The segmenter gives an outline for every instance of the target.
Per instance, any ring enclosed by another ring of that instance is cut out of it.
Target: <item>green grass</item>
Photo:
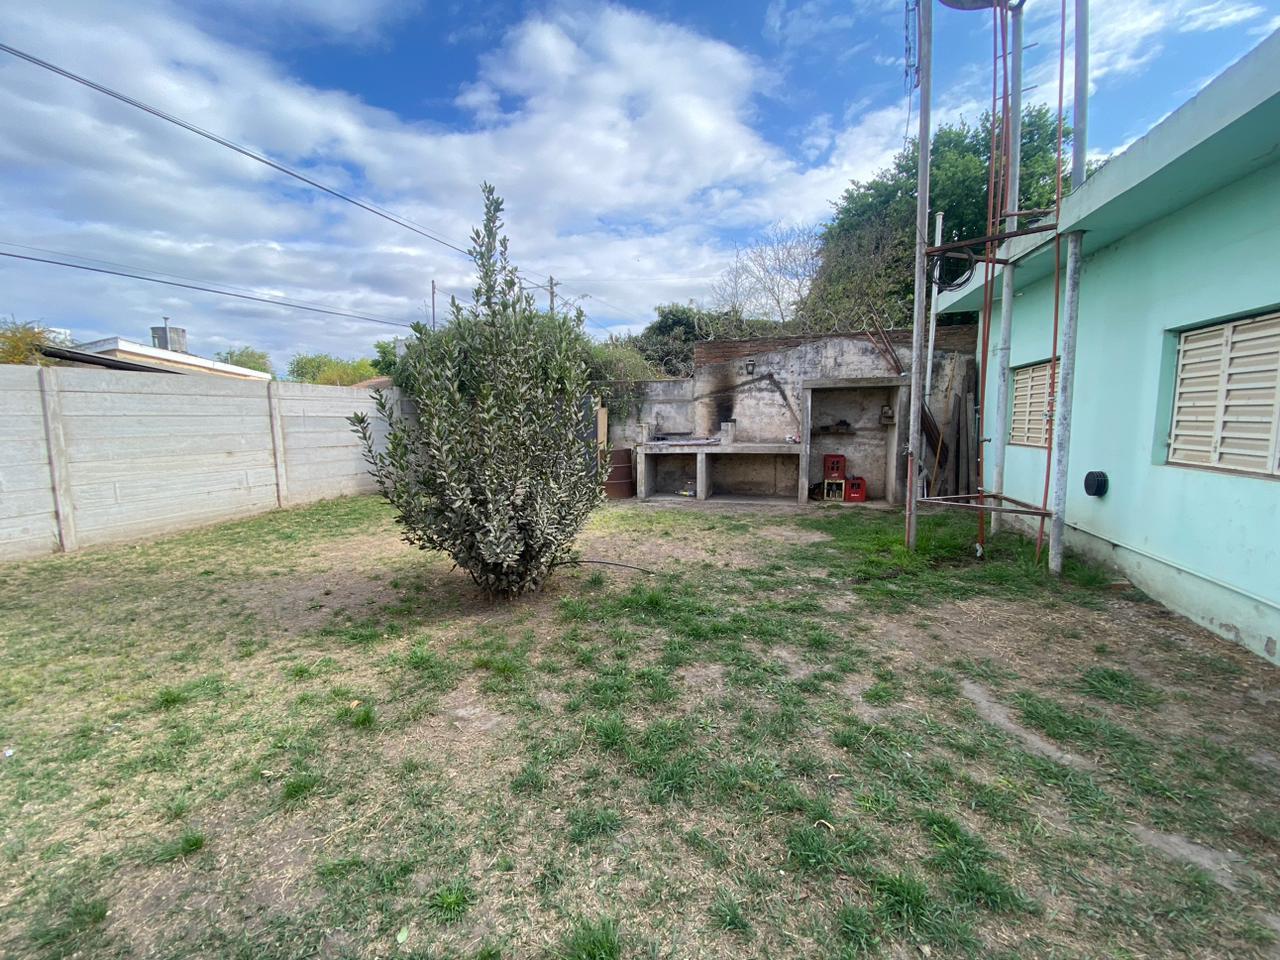
[[[291,776],[284,781],[281,787],[281,799],[286,803],[293,803],[299,801],[308,795],[318,787],[321,781],[319,775],[309,772],[303,772]]]
[[[835,931],[842,948],[842,953],[847,956],[862,956],[869,955],[876,951],[881,943],[880,926],[879,922],[867,908],[857,904],[843,904],[837,910],[835,916]]]
[[[552,956],[560,960],[619,960],[623,955],[623,945],[617,922],[610,917],[595,919],[583,919],[576,922],[566,937],[552,952]]]
[[[427,911],[439,923],[450,924],[461,920],[476,901],[476,895],[469,881],[458,878],[435,889],[427,899]]]
[[[792,869],[815,873],[848,872],[855,870],[860,860],[878,849],[878,842],[861,828],[835,828],[824,825],[803,825],[791,828],[786,835],[787,863]]]
[[[375,707],[371,704],[366,702],[357,702],[351,704],[347,704],[340,707],[337,713],[337,721],[341,724],[356,729],[370,729],[377,725],[377,719]]]
[[[713,901],[709,910],[712,923],[717,927],[745,938],[750,936],[752,928],[741,903],[728,890],[720,890]]]
[[[1124,610],[1131,639],[1100,667],[1092,624],[1124,600],[1097,571],[1074,562],[1064,582],[1050,578],[1019,539],[994,537],[984,562],[972,559],[972,521],[943,514],[924,518],[921,553],[902,551],[900,515],[853,509],[765,515],[611,504],[593,516],[590,535],[631,553],[659,541],[676,559],[641,559],[661,574],[558,572],[547,595],[489,605],[441,558],[398,547],[393,521],[375,500],[357,497],[147,543],[10,565],[0,589],[0,705],[6,726],[0,811],[8,826],[0,852],[8,909],[0,914],[0,953],[22,957],[121,956],[138,940],[152,955],[279,959],[354,953],[430,958],[893,955],[980,956],[1166,955],[1249,956],[1266,937],[1254,913],[1280,898],[1273,808],[1280,778],[1250,758],[1274,731],[1239,710],[1239,689],[1263,683],[1249,663],[1190,634],[1174,645],[1175,624],[1147,605]],[[1255,875],[1232,894],[1125,839],[1127,823],[1143,823],[1247,856]],[[1041,758],[979,719],[960,689],[962,678],[982,683],[1023,723],[1096,765],[1081,771]],[[768,527],[821,531],[831,539],[794,545]],[[951,630],[952,600],[984,630]]]
[[[571,842],[581,844],[597,838],[608,836],[618,832],[622,827],[622,817],[616,810],[592,805],[587,805],[569,811],[567,818],[569,826],[568,836]]]
[[[1125,670],[1106,667],[1091,667],[1083,673],[1078,684],[1079,691],[1096,699],[1132,707],[1155,707],[1165,699],[1159,690]]]
[[[30,943],[46,957],[55,958],[72,957],[93,949],[97,944],[97,935],[109,912],[109,901],[90,884],[81,878],[56,880],[43,894],[41,902],[31,922],[28,933]]]
[[[214,699],[220,696],[224,689],[223,681],[217,676],[207,676],[192,680],[180,685],[161,687],[152,698],[151,707],[157,710],[170,710],[201,700]]]
[[[155,844],[145,857],[147,862],[155,864],[168,863],[188,857],[204,849],[206,842],[205,835],[199,831],[189,830],[174,838],[161,841]]]

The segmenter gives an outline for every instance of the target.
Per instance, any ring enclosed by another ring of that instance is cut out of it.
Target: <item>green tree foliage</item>
[[[611,338],[603,342],[589,342],[587,348],[588,375],[593,389],[601,404],[609,409],[612,416],[627,417],[636,410],[643,395],[643,388],[638,386],[637,381],[661,379],[662,375],[631,342],[629,338]]]
[[[370,359],[362,358],[347,360],[323,353],[315,354],[298,354],[292,357],[288,366],[288,376],[290,380],[324,385],[349,386],[381,375]]]
[[[371,364],[380,376],[394,376],[398,362],[395,340],[382,340],[374,342],[375,356]]]
[[[632,343],[617,337],[606,341],[589,343],[587,361],[589,378],[595,385],[618,381],[652,380],[660,378],[660,373]]]
[[[386,428],[385,450],[379,450],[370,418],[358,414],[351,419],[365,446],[365,455],[381,491],[396,510],[404,539],[422,548],[445,552],[490,595],[507,598],[540,588],[554,568],[568,559],[572,544],[591,510],[602,500],[603,480],[590,421],[591,393],[581,311],[542,314],[521,288],[516,268],[509,262],[507,238],[500,236],[502,201],[486,183],[484,226],[473,232],[471,254],[479,274],[471,307],[452,301],[449,324],[436,334],[418,323],[401,362],[401,387],[416,409],[416,417],[402,416],[389,396],[378,393],[378,413]]]
[[[11,316],[6,320],[0,321],[0,363],[7,364],[49,365],[54,363],[40,351],[43,346],[61,345],[62,339],[55,332],[38,323],[22,322]]]
[[[699,341],[767,335],[779,326],[764,319],[747,318],[736,308],[717,310],[705,308],[692,303],[669,303],[655,307],[657,317],[643,331],[628,338],[624,342],[635,349],[661,375],[671,377],[686,377],[692,374],[694,344]]]
[[[264,351],[246,345],[241,347],[235,347],[216,353],[214,359],[218,361],[274,375],[274,371],[269,355]]]
[[[871,313],[884,326],[909,326],[913,283],[917,148],[914,141],[884,169],[867,182],[854,182],[836,204],[835,214],[823,233],[820,267],[800,316],[802,325],[818,329],[861,329]],[[987,193],[991,129],[990,115],[984,115],[978,125],[944,125],[933,133],[930,194],[933,209],[944,213],[944,241],[980,237],[987,233]],[[1023,112],[1019,210],[1052,207],[1055,193],[1057,119],[1047,106],[1029,106]]]

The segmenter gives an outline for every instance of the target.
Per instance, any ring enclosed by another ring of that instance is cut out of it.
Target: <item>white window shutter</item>
[[[1046,363],[1014,369],[1009,443],[1043,447],[1048,447],[1050,399],[1050,364]]]
[[[1277,429],[1280,422],[1280,314],[1266,317],[1237,321],[1188,332],[1180,335],[1175,391],[1168,458],[1170,462],[1270,474],[1280,473],[1277,448]]]

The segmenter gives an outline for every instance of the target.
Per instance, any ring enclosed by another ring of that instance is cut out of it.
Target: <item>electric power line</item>
[[[9,241],[0,241],[0,246],[10,247],[47,254],[57,258],[65,258],[119,268],[125,271],[133,271],[185,281],[198,285],[208,285],[213,284],[225,291],[236,291],[257,296],[261,296],[254,289],[218,281],[210,281],[181,274],[76,253]],[[312,306],[330,309],[326,304],[289,297],[278,297],[279,302],[302,307]],[[387,317],[375,318],[391,323],[401,322]]]
[[[303,174],[262,154],[139,100],[6,44],[0,43],[0,50],[129,105],[182,128],[304,183],[336,198],[347,202],[464,255],[469,255],[467,250],[430,232],[418,224],[366,201],[353,197]]]
[[[468,250],[431,232],[418,223],[372,203],[349,195],[325,184],[251,149],[137,99],[4,43],[0,43],[0,50],[184,129],[295,179],[338,199],[346,202],[465,256],[471,256]],[[599,297],[593,297],[596,301],[631,319],[637,319],[627,311]],[[609,329],[587,317],[587,321],[607,333]]]
[[[282,298],[271,298],[212,287],[196,283],[189,283],[136,273],[74,263],[67,261],[0,251],[0,256],[19,260],[60,266],[97,273],[144,281],[251,301],[345,318],[408,328],[412,324],[290,301]]]

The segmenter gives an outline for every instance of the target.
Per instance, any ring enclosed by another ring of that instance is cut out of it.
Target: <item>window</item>
[[[1277,436],[1280,419],[1280,313],[1185,332],[1180,335],[1168,458],[1168,462],[1276,475],[1280,473]]]
[[[1048,448],[1049,431],[1050,389],[1050,362],[1017,368],[1013,372],[1012,407],[1009,439],[1010,443]]]

